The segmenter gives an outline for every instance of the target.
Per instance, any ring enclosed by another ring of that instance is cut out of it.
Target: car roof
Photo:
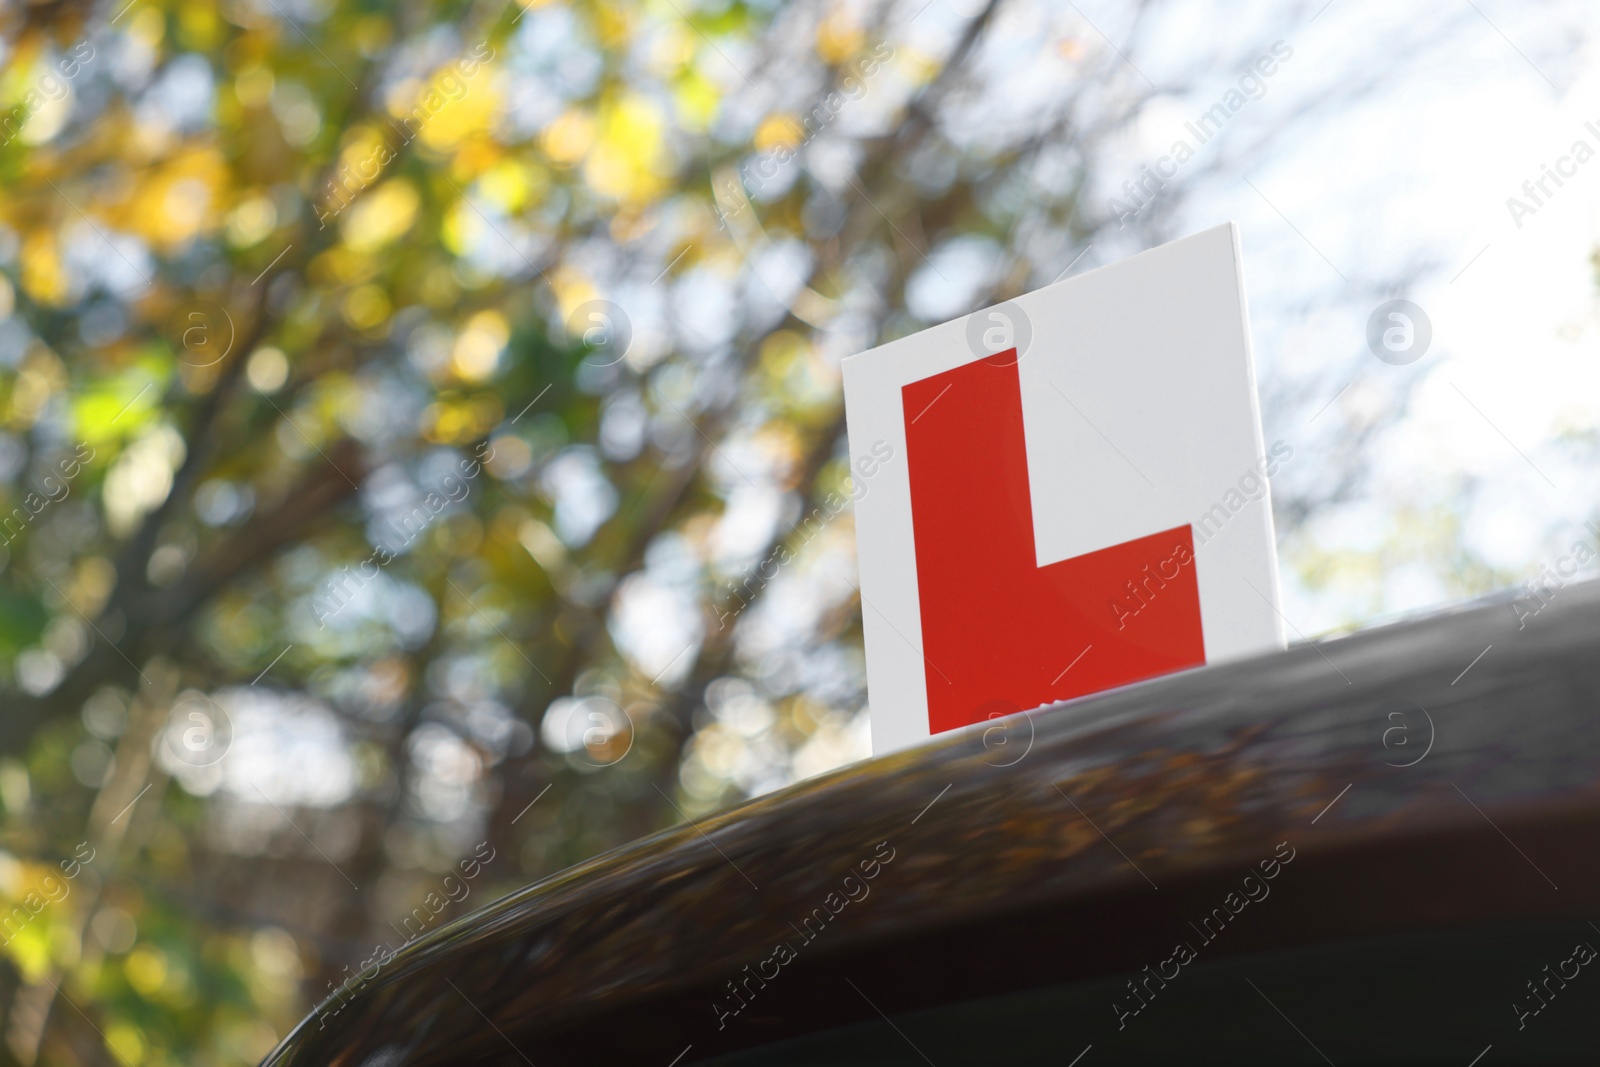
[[[277,1067],[306,1064],[562,1063],[695,1061],[864,1017],[1139,967],[1164,945],[1161,917],[1203,915],[1242,878],[1291,853],[1300,889],[1219,953],[1469,924],[1587,916],[1600,910],[1600,871],[1577,835],[1600,829],[1595,769],[1600,755],[1600,583],[1571,584],[1536,602],[1500,600],[1177,675],[985,723],[831,773],[620,847],[510,895],[374,964],[360,988],[321,1006],[265,1061]],[[843,975],[873,976],[871,1007],[831,994]],[[780,942],[794,946],[771,990],[749,977],[767,973]]]

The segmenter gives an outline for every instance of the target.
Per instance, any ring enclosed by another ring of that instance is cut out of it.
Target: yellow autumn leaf
[[[629,42],[632,17],[631,5],[627,6],[609,3],[597,3],[594,8],[593,21],[593,30],[600,45],[608,50],[619,51],[625,48]]]
[[[55,234],[46,228],[27,231],[21,246],[21,281],[23,288],[34,301],[45,305],[60,306],[68,302],[69,290],[68,278]]]
[[[657,103],[639,94],[629,94],[602,109],[598,137],[585,162],[584,175],[594,192],[621,202],[635,204],[656,199],[667,189],[671,171],[671,158],[664,139],[665,117]]]
[[[489,131],[499,113],[503,94],[493,66],[486,64],[472,64],[473,72],[469,75],[463,72],[459,63],[453,63],[438,71],[419,96],[418,106],[425,110],[427,117],[418,130],[418,138],[428,148],[437,152],[447,151],[472,135]]]
[[[356,201],[344,214],[341,224],[342,236],[351,249],[359,253],[372,253],[408,232],[414,224],[421,202],[420,195],[412,183],[404,179],[394,179],[384,183]]]
[[[761,151],[767,151],[780,146],[792,148],[800,143],[804,134],[804,129],[800,122],[791,114],[780,113],[770,115],[764,119],[758,127],[754,139],[754,146]]]
[[[465,381],[481,381],[491,376],[498,366],[501,353],[509,340],[510,330],[508,321],[502,313],[489,308],[472,316],[452,347],[451,366],[456,375]]]
[[[184,149],[145,173],[133,196],[112,208],[107,214],[114,227],[140,236],[163,254],[177,253],[199,235],[215,232],[224,222],[223,201],[229,178],[227,164],[216,147],[198,146]]]
[[[562,265],[550,273],[550,284],[558,305],[563,323],[582,303],[599,297],[600,293],[588,276],[570,266]]]
[[[596,135],[595,121],[588,113],[580,109],[573,108],[566,111],[547,127],[542,137],[542,145],[546,154],[553,163],[560,165],[570,165],[579,162],[589,150]]]
[[[508,214],[520,211],[526,206],[541,200],[548,186],[548,176],[544,169],[508,159],[495,164],[483,173],[478,180],[477,187],[485,199],[495,204]]]
[[[492,394],[479,394],[470,398],[442,397],[424,411],[421,419],[424,436],[428,439],[443,444],[460,444],[482,436],[497,425],[504,415],[503,404]]]
[[[843,62],[859,51],[864,40],[864,33],[858,20],[850,9],[840,6],[820,23],[817,30],[816,47],[819,58],[832,66]]]
[[[392,308],[386,292],[382,287],[374,284],[365,284],[357,287],[347,294],[343,304],[343,311],[346,322],[357,329],[365,331],[373,330],[387,320]]]

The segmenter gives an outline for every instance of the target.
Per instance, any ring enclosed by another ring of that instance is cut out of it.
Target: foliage
[[[1131,60],[1143,15],[1106,37],[1071,5],[700,2],[414,2],[392,7],[356,0],[58,0],[8,9],[0,117],[0,678],[0,795],[5,811],[0,901],[17,902],[81,840],[97,852],[88,872],[8,943],[6,1054],[26,1063],[252,1063],[378,942],[393,944],[450,867],[482,841],[495,857],[448,917],[608,846],[864,755],[864,680],[848,512],[817,533],[796,520],[847,481],[838,362],[851,353],[1056,278],[1099,242],[1099,261],[1160,234],[1173,209],[1163,202],[1127,230],[1083,198],[1099,154],[1157,92]],[[793,562],[751,578],[780,545]]]

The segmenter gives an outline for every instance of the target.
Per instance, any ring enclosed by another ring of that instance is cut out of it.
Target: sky
[[[1290,121],[1244,173],[1195,181],[1181,214],[1180,233],[1234,219],[1241,227],[1256,357],[1263,378],[1305,382],[1307,405],[1263,410],[1266,437],[1304,445],[1280,479],[1318,479],[1328,456],[1355,440],[1349,429],[1410,381],[1415,387],[1407,414],[1368,444],[1372,479],[1354,501],[1278,531],[1287,618],[1305,635],[1328,633],[1437,607],[1535,576],[1585,533],[1599,481],[1594,448],[1583,442],[1600,424],[1600,366],[1595,359],[1595,253],[1600,201],[1600,79],[1592,37],[1600,14],[1569,5],[1435,4],[1426,20],[1392,6],[1337,1],[1284,38],[1294,52],[1268,86],[1217,138],[1246,138],[1272,128],[1309,94],[1380,78],[1371,93],[1312,118]],[[1365,346],[1366,321],[1378,303],[1404,297],[1422,307],[1432,327],[1432,343],[1419,361],[1403,367],[1378,361]],[[1138,131],[1133,158],[1152,159],[1229,83],[1225,72],[1215,85],[1153,111]],[[1533,212],[1512,217],[1508,197],[1531,203],[1521,186],[1572,153],[1580,140],[1596,155],[1567,178]],[[1327,582],[1306,582],[1299,571],[1332,552],[1346,559]],[[1493,569],[1494,578],[1463,577],[1459,549]],[[1433,527],[1442,521],[1452,530],[1444,542]]]
[[[1600,219],[1600,13],[1577,3],[1516,4],[1476,0],[1423,5],[1339,1],[1252,6],[1181,4],[1144,27],[1133,45],[1128,4],[1082,2],[1063,9],[1019,3],[997,21],[986,53],[991,93],[1006,101],[967,131],[973,145],[1000,136],[1008,110],[1025,112],[1047,100],[1061,74],[1058,58],[1077,59],[1087,50],[1129,51],[1130,83],[1189,85],[1184,94],[1158,95],[1125,133],[1091,162],[1090,199],[1117,196],[1122,183],[1186,137],[1186,126],[1238,83],[1241,42],[1279,40],[1289,54],[1253,99],[1179,173],[1167,237],[1178,237],[1233,220],[1240,226],[1266,443],[1283,440],[1296,449],[1274,482],[1285,501],[1331,481],[1353,450],[1364,474],[1349,498],[1300,522],[1281,512],[1277,532],[1284,611],[1290,640],[1320,639],[1526,586],[1581,538],[1600,492],[1600,367],[1595,359],[1597,219]],[[913,275],[906,305],[926,322],[968,309],[999,249],[981,239],[961,238],[928,251],[939,268]],[[818,730],[812,751],[771,777],[752,748],[743,782],[755,792],[869,754],[863,713]],[[1380,304],[1397,297],[1422,308],[1432,333],[1422,357],[1404,366],[1383,362],[1368,348],[1368,321]],[[1584,141],[1596,154],[1526,215],[1506,204]],[[770,648],[780,647],[783,628],[767,619],[832,600],[799,576],[774,589],[772,612],[759,611]],[[1145,249],[1133,229],[1096,238],[1071,272],[1098,268]],[[935,0],[918,23],[968,14],[958,0]]]

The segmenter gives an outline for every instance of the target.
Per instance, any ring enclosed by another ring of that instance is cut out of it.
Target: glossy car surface
[[[1262,1062],[1576,1062],[1595,1047],[1600,978],[1573,945],[1600,941],[1600,755],[1600,584],[1566,586],[1533,618],[1501,602],[1371,630],[1348,638],[1161,679],[976,727],[858,765],[628,845],[512,895],[406,948],[357,991],[308,1018],[266,1062],[276,1065],[516,1064],[875,1063]]]

